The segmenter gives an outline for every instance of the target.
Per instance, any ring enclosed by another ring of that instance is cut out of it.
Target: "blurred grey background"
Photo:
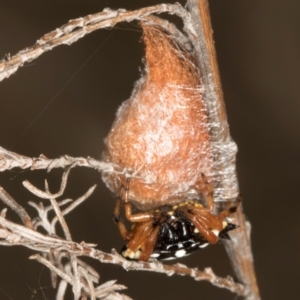
[[[300,84],[299,80],[300,60],[300,1],[282,0],[210,0],[210,6],[219,63],[231,133],[239,148],[237,166],[241,192],[244,198],[244,210],[252,225],[252,243],[258,280],[263,300],[296,299],[300,296],[299,278],[300,262],[299,182],[300,124]],[[45,54],[0,83],[0,145],[15,152],[32,157],[42,153],[51,158],[66,154],[73,156],[89,156],[100,158],[103,147],[103,140],[109,130],[118,106],[129,97],[134,83],[138,79],[142,66],[143,48],[140,29],[136,23],[119,25],[113,29],[101,30],[87,36],[71,46],[61,46]],[[31,45],[44,34],[64,24],[70,19],[101,11],[106,7],[133,9],[160,3],[155,0],[62,0],[42,1],[0,0],[0,58],[8,53],[13,54]],[[98,186],[92,197],[66,218],[74,240],[97,243],[100,250],[108,251],[112,248],[120,249],[123,243],[112,220],[112,215],[115,199],[101,181],[99,173],[90,169],[78,168],[72,171],[65,197],[77,198],[96,182]],[[238,299],[228,291],[216,288],[205,282],[195,282],[189,278],[137,272],[126,272],[117,266],[94,263],[94,267],[101,273],[101,282],[113,279],[128,286],[126,293],[135,299],[152,300],[173,299]],[[18,247],[0,247],[0,299],[54,299],[55,294],[50,286],[49,272],[36,262],[28,260],[28,256],[34,252]],[[63,170],[56,170],[47,175],[45,171],[27,171],[13,170],[0,175],[0,182],[10,194],[28,209],[27,200],[37,200],[22,187],[21,182],[26,179],[42,188],[44,178],[49,178],[51,191],[57,190]],[[178,262],[202,269],[211,265],[218,276],[233,274],[222,244],[206,248]],[[9,213],[8,218],[16,220],[14,213]]]

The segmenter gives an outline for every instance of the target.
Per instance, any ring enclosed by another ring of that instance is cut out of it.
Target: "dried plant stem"
[[[205,280],[218,287],[227,289],[239,295],[244,295],[246,291],[242,285],[234,282],[231,278],[221,278],[215,275],[210,267],[202,272],[196,269],[192,269],[180,264],[172,266],[164,265],[157,261],[144,263],[145,262],[135,262],[126,260],[115,251],[111,254],[105,253],[94,248],[95,245],[83,243],[79,244],[72,241],[70,233],[62,213],[56,200],[51,198],[48,186],[46,184],[46,192],[56,213],[56,218],[58,218],[64,231],[66,236],[66,240],[61,239],[53,236],[46,236],[36,231],[6,220],[4,216],[0,216],[0,245],[21,245],[35,250],[41,253],[48,253],[50,259],[46,259],[39,255],[32,256],[31,259],[36,259],[48,267],[54,273],[58,275],[65,281],[69,283],[73,286],[74,294],[77,299],[81,293],[82,285],[80,279],[80,274],[86,277],[87,273],[79,271],[78,263],[83,266],[90,276],[98,278],[92,269],[77,260],[77,256],[88,256],[105,263],[117,264],[128,270],[140,270],[157,272],[166,274],[169,276],[176,274],[189,276],[198,281]],[[67,266],[62,268],[55,267],[61,262],[59,258],[67,255],[71,257],[71,263],[73,271],[72,276],[66,273]],[[49,225],[49,221],[44,217],[44,212],[43,207],[34,206],[38,211],[41,221]],[[91,288],[91,281],[87,280],[90,294],[97,295],[98,291]],[[94,188],[93,187],[81,197],[86,199]],[[69,211],[77,206],[72,204],[64,211]],[[66,170],[63,179],[67,181],[69,170]],[[64,294],[63,282],[58,292]],[[36,192],[37,188],[34,187],[29,190]],[[55,229],[51,229],[51,232],[55,233]],[[57,262],[53,266],[52,260]],[[76,202],[82,199],[79,198]]]
[[[72,241],[71,233],[70,232],[66,222],[64,218],[57,202],[55,198],[53,196],[49,199],[58,219],[64,232],[65,237],[67,241]],[[74,283],[72,284],[74,293],[75,299],[79,299],[80,295],[80,280],[78,270],[77,261],[77,257],[72,254],[70,255],[71,259],[71,263],[73,271],[74,279]],[[61,188],[62,189],[64,190],[66,185],[67,177],[70,171],[72,165],[71,165],[68,170],[65,171],[63,177]],[[46,192],[50,194],[49,189],[47,181],[45,183]],[[63,186],[64,184],[64,179],[65,181],[65,186]]]
[[[28,229],[23,226],[15,224],[0,216],[0,226],[6,228],[0,230],[0,239],[6,239],[6,241],[1,240],[0,244],[11,245],[22,245],[40,252],[44,252],[46,253],[58,251],[65,251],[71,255],[82,256],[87,256],[96,259],[103,263],[107,263],[119,265],[128,270],[139,270],[163,273],[169,276],[174,275],[189,276],[198,281],[204,280],[209,282],[218,287],[227,289],[239,295],[245,295],[246,290],[242,285],[233,281],[230,277],[226,278],[221,278],[215,275],[210,268],[207,269],[202,272],[195,268],[192,269],[180,264],[172,265],[164,265],[158,261],[152,262],[135,262],[126,260],[115,251],[111,254],[103,252],[92,247],[94,245],[90,245],[83,243],[79,244],[72,241],[63,240],[55,237],[45,236],[35,231]],[[34,255],[31,259],[37,259]],[[63,278],[68,282],[69,282],[69,279]]]
[[[255,273],[254,266],[253,256],[251,250],[251,242],[250,238],[251,226],[250,222],[246,221],[245,216],[243,213],[242,206],[238,210],[236,215],[236,222],[240,225],[240,229],[234,234],[232,234],[230,241],[225,241],[224,245],[234,269],[238,280],[242,282],[246,286],[249,291],[246,300],[256,300],[260,299],[260,295],[256,277]]]
[[[76,166],[86,167],[95,169],[99,171],[112,172],[119,172],[126,175],[127,170],[119,170],[117,167],[110,163],[106,163],[89,157],[85,158],[81,157],[76,158],[65,155],[59,158],[53,159],[48,159],[45,155],[41,154],[38,158],[33,158],[27,157],[5,149],[0,146],[0,171],[9,170],[15,168],[26,169],[30,168],[32,170],[42,169],[46,169],[49,171],[55,168],[65,168],[76,163]]]
[[[55,160],[50,160],[42,156],[43,163],[38,159],[33,159],[10,152],[2,148],[2,152],[11,159],[12,156],[21,161],[29,163],[34,168],[35,162],[39,162],[39,167],[50,168],[67,166],[62,178],[61,188],[58,193],[51,194],[47,186],[45,192],[39,190],[27,181],[25,185],[30,191],[40,197],[51,199],[51,203],[56,212],[56,216],[53,220],[50,232],[55,233],[54,225],[58,218],[66,234],[67,241],[58,238],[45,236],[37,231],[10,222],[3,217],[0,217],[0,226],[6,230],[0,228],[0,245],[22,245],[40,252],[48,253],[58,251],[66,251],[71,257],[71,264],[73,265],[73,274],[77,281],[76,292],[78,296],[80,287],[78,278],[78,271],[74,272],[77,266],[76,260],[76,256],[88,256],[105,263],[117,264],[128,270],[140,270],[164,273],[170,276],[174,274],[191,277],[198,281],[204,280],[209,282],[218,287],[227,289],[239,295],[245,295],[246,289],[240,284],[234,282],[230,277],[226,278],[221,278],[215,275],[212,270],[208,268],[202,272],[196,269],[192,269],[180,264],[172,266],[162,264],[156,261],[147,263],[128,261],[114,251],[110,254],[97,250],[91,245],[74,243],[71,239],[71,235],[64,221],[63,215],[69,212],[90,195],[95,187],[93,187],[81,197],[61,212],[56,202],[53,202],[53,196],[61,195],[64,191],[71,168],[88,160],[81,158],[77,159],[66,157]],[[42,220],[46,223],[41,208],[34,205],[38,210]],[[70,275],[67,279],[61,276],[66,282],[70,282]],[[54,272],[60,276],[60,273],[50,269]],[[61,285],[59,289],[64,289]]]
[[[201,281],[203,280],[208,281],[215,286],[227,289],[241,296],[245,295],[246,291],[243,285],[234,282],[231,277],[223,278],[216,276],[213,272],[211,268],[207,268],[203,271],[201,271],[196,268],[190,268],[182,264],[169,265],[165,265],[157,261],[153,262],[147,262],[129,261],[125,259],[121,256],[114,250],[111,258],[118,259],[114,263],[120,265],[127,270],[133,270],[154,271],[159,273],[163,273],[169,276],[175,275],[188,276],[192,277],[195,281]],[[112,263],[108,260],[103,260],[99,258],[103,263]],[[98,255],[93,255],[96,257]]]
[[[207,106],[208,114],[211,123],[218,125],[211,128],[211,133],[212,141],[215,145],[214,150],[219,174],[221,175],[217,183],[220,190],[225,191],[222,198],[229,201],[235,200],[238,189],[238,185],[235,168],[236,145],[231,141],[230,137],[220,79],[216,55],[212,33],[212,29],[207,0],[188,0],[188,8],[191,14],[191,22],[192,26],[186,29],[197,52],[201,79],[204,89],[204,99]],[[241,204],[236,215],[237,223],[242,227],[231,234],[233,242],[225,243],[225,246],[238,279],[245,284],[248,289],[247,300],[259,300],[260,296],[255,274],[253,263],[253,257],[250,242],[250,226],[246,223]],[[222,151],[221,145],[226,145],[232,150],[227,152]]]
[[[33,227],[30,216],[27,213],[24,208],[17,203],[3,188],[3,187],[0,186],[0,200],[18,214],[22,221],[25,226],[30,229],[33,229]]]
[[[69,165],[66,167],[62,177],[61,185],[60,190],[56,193],[55,194],[51,194],[48,188],[48,184],[45,180],[46,192],[40,190],[34,187],[30,182],[26,180],[23,182],[23,186],[29,190],[34,194],[39,197],[45,199],[53,199],[59,197],[63,194],[67,184],[68,175],[69,175],[71,168],[73,168],[76,164],[77,166],[77,162],[72,163],[74,164]]]
[[[237,197],[239,193],[235,167],[235,158],[237,150],[236,144],[232,141],[230,137],[221,84],[213,38],[207,0],[188,0],[187,2],[190,13],[190,19],[185,21],[185,30],[188,34],[196,52],[196,57],[199,71],[201,85],[203,89],[203,96],[209,121],[211,138],[211,150],[214,158],[216,178],[214,182],[214,199],[221,202],[228,201],[234,201]]]
[[[53,271],[65,281],[72,285],[73,285],[73,278],[62,271],[58,268],[57,268],[49,261],[40,255],[38,254],[30,256],[30,259],[34,259],[41,263],[47,267],[52,271]]]
[[[70,172],[71,168],[72,168],[78,163],[74,161],[74,163],[68,166],[63,173],[60,190],[56,194],[51,194],[49,188],[48,183],[49,182],[45,181],[45,192],[38,189],[31,184],[27,181],[24,181],[23,184],[26,188],[39,197],[49,199],[54,210],[57,218],[60,223],[65,235],[66,241],[72,241],[72,237],[66,222],[55,198],[60,196],[63,194],[67,184],[68,176]],[[72,285],[75,299],[79,299],[80,295],[80,279],[78,271],[77,258],[74,254],[70,254],[72,268],[74,277],[74,281]]]
[[[82,196],[77,199],[77,200],[72,203],[65,209],[61,212],[63,216],[67,215],[70,212],[75,208],[78,206],[91,195],[94,191],[97,185],[94,185]],[[54,228],[56,223],[58,220],[58,216],[54,217],[51,223],[52,228]]]
[[[6,56],[6,60],[0,61],[0,81],[7,78],[18,70],[18,68],[24,65],[24,63],[32,61],[44,53],[60,45],[65,44],[70,45],[86,35],[101,28],[108,28],[113,27],[120,22],[130,22],[134,20],[140,20],[147,19],[148,16],[154,13],[160,14],[166,12],[170,14],[175,14],[181,17],[186,14],[186,10],[178,3],[174,4],[161,4],[150,7],[148,7],[133,11],[126,11],[125,9],[113,10],[107,8],[103,10],[103,12],[98,13],[81,18],[71,20],[66,24],[55,30],[45,35],[36,42],[36,44],[31,47],[27,48],[12,56],[8,55]]]
[[[54,222],[50,222],[53,226],[48,226],[50,223],[47,219],[48,208],[44,209],[43,205],[31,205],[37,209],[39,216],[39,222],[35,222],[34,228],[29,228],[10,222],[5,219],[5,213],[6,209],[1,213],[0,222],[0,244],[5,245],[22,245],[44,254],[43,258],[39,253],[32,257],[45,265],[50,269],[53,286],[55,287],[57,283],[57,275],[62,279],[59,284],[57,299],[64,299],[67,285],[66,283],[71,284],[74,294],[74,299],[86,299],[91,296],[94,299],[100,299],[105,298],[129,300],[130,298],[125,295],[120,294],[115,291],[124,289],[124,286],[116,284],[115,281],[109,281],[95,288],[93,283],[98,283],[99,279],[98,273],[92,268],[85,263],[78,259],[78,249],[81,254],[84,248],[93,249],[93,245],[83,244],[76,247],[76,243],[73,242],[67,224],[59,207],[70,202],[68,201],[62,201],[58,204],[49,191],[48,185],[46,183],[46,192],[49,196],[52,208],[56,214],[56,219],[59,219],[61,225],[66,236],[66,240],[51,236],[46,236],[39,233],[34,229],[41,225],[50,233],[55,234]],[[80,203],[89,197],[96,186],[94,186],[67,208],[64,213],[71,211]],[[67,181],[69,170],[66,170],[63,176],[63,180]],[[61,263],[63,258],[66,258],[71,262],[66,264]],[[36,186],[30,189],[37,190]],[[18,209],[22,208],[24,210],[20,205]],[[3,190],[5,195],[7,193]]]

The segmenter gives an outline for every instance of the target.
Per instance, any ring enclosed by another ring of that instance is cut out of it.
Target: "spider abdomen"
[[[154,258],[162,260],[167,260],[174,259],[186,256],[201,248],[205,247],[209,244],[207,240],[200,234],[192,222],[182,216],[175,213],[174,215],[169,217],[167,221],[161,225],[161,228],[158,234],[156,243],[153,251],[149,258]],[[229,229],[230,231],[232,227],[226,222],[225,228],[219,233],[219,237],[224,238],[224,233],[225,235]]]
[[[182,257],[190,254],[196,250],[200,248],[205,247],[208,243],[199,233],[195,233],[195,226],[190,222],[186,219],[179,219],[175,222],[167,222],[163,224],[159,233],[157,239],[154,249],[150,257],[160,259],[172,259]]]

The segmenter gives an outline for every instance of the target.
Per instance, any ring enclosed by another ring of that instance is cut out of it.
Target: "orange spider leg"
[[[212,211],[214,205],[213,198],[213,188],[212,184],[209,183],[206,177],[203,173],[201,173],[202,179],[205,185],[206,189],[206,193],[203,193],[203,197],[204,196],[207,203],[206,202],[208,211]]]
[[[157,236],[159,232],[160,226],[156,226],[154,230],[152,232],[149,237],[146,241],[144,245],[143,250],[140,256],[139,260],[144,262],[148,261],[150,256],[153,251],[156,241]]]
[[[218,216],[211,214],[211,212],[206,209],[202,209],[198,207],[191,207],[193,208],[189,208],[189,209],[196,217],[197,218],[203,222],[206,226],[212,230],[215,229],[219,231],[221,231],[223,228],[223,222],[224,217],[222,218]]]
[[[143,212],[145,213],[140,213],[133,215],[132,214],[131,204],[130,203],[128,199],[129,189],[130,178],[127,178],[126,180],[125,193],[124,198],[125,214],[127,219],[131,222],[145,222],[154,218],[154,214],[153,213],[149,213]]]
[[[127,240],[128,242],[132,240],[134,238],[138,231],[142,232],[141,229],[142,226],[145,226],[145,222],[143,222],[137,223],[137,222],[133,224],[129,232],[128,231]]]
[[[137,229],[133,236],[133,237],[129,242],[127,246],[130,250],[134,252],[138,250],[145,242],[145,241],[149,236],[153,230],[153,222],[152,220],[141,224]]]
[[[127,235],[126,239],[128,242],[133,238],[137,231],[140,225],[141,227],[142,223],[134,223],[131,227],[131,228]]]
[[[205,175],[202,172],[201,177],[202,175],[202,179],[205,184],[206,189],[207,193],[205,193],[207,204],[207,207],[209,211],[212,211],[214,205],[213,198],[213,187],[211,183],[209,183]],[[222,221],[223,220],[229,215],[235,212],[238,206],[242,199],[243,198],[239,195],[234,206],[229,208],[229,209],[222,211],[216,216],[216,218]],[[197,209],[199,208],[194,208]]]
[[[120,234],[124,240],[126,240],[128,235],[128,232],[123,221],[122,220],[120,216],[120,213],[121,201],[122,200],[118,199],[115,207],[114,214],[114,222],[117,224]]]
[[[217,217],[222,220],[228,216],[229,215],[235,212],[236,212],[237,209],[239,205],[242,200],[242,197],[239,195],[233,206],[228,208],[228,209],[225,210],[220,212]]]
[[[127,219],[131,222],[144,222],[148,221],[153,220],[155,214],[151,213],[141,213],[133,215],[132,216],[131,204],[130,204],[128,199],[129,187],[130,180],[128,177],[126,180],[126,186],[122,186],[115,208],[114,213],[114,220],[118,227],[120,234],[124,240],[126,240],[130,239],[129,237],[129,233],[132,237],[132,232],[128,233],[128,232],[124,223],[120,215],[121,203],[121,201],[124,201],[125,211],[125,215]]]
[[[198,230],[199,232],[209,243],[214,244],[218,241],[219,237],[215,235],[207,225],[204,221],[199,218],[198,218],[197,214],[193,214],[189,209],[186,209],[182,210],[184,214],[195,226]]]

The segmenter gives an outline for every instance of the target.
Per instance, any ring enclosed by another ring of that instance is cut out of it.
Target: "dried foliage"
[[[242,284],[234,282],[231,278],[221,278],[216,276],[210,268],[206,269],[202,272],[196,269],[192,269],[180,264],[172,265],[164,265],[159,262],[129,262],[119,255],[113,250],[111,254],[100,251],[92,244],[78,243],[73,240],[64,217],[84,201],[88,199],[96,187],[91,187],[86,193],[74,201],[66,200],[55,200],[63,195],[71,169],[77,166],[83,166],[107,173],[113,173],[128,174],[129,170],[120,168],[110,163],[106,163],[90,158],[76,158],[65,156],[55,159],[49,159],[43,155],[37,158],[31,158],[12,152],[0,147],[0,172],[16,168],[46,169],[61,168],[65,169],[61,182],[61,187],[57,193],[51,194],[46,180],[45,185],[45,190],[40,190],[26,180],[23,184],[30,192],[50,203],[46,205],[29,202],[37,210],[37,218],[31,219],[23,207],[18,204],[1,186],[0,191],[0,199],[21,217],[22,225],[14,223],[6,219],[6,208],[1,212],[0,221],[0,244],[4,246],[21,245],[36,251],[30,258],[38,261],[48,267],[51,273],[52,285],[57,288],[57,299],[64,299],[68,284],[72,286],[75,299],[131,299],[119,291],[126,288],[113,280],[99,285],[99,274],[91,267],[79,259],[80,256],[88,256],[100,262],[118,265],[127,270],[139,270],[163,273],[169,276],[174,275],[186,275],[198,280],[206,280],[219,287],[227,289],[248,299],[260,299],[252,263],[252,256],[249,238],[249,227],[245,221],[241,210],[237,213],[242,229],[237,235],[233,235],[234,247],[228,246],[228,251],[235,267],[235,271]],[[198,55],[200,47],[205,52],[205,45],[198,45],[197,40],[206,39],[207,27],[201,34],[196,29],[198,25],[195,15],[200,9],[200,16],[206,23],[202,8],[207,4],[205,0],[196,1],[188,0],[189,10],[185,9],[179,4],[162,4],[130,12],[122,9],[114,11],[107,9],[102,12],[73,20],[53,31],[45,35],[31,47],[27,48],[12,56],[8,55],[0,63],[0,81],[16,72],[18,68],[57,46],[64,44],[70,45],[94,30],[102,28],[112,27],[119,22],[129,22],[133,20],[139,20],[162,27],[189,52],[192,48]],[[204,100],[209,101],[208,110],[211,109],[210,118],[214,123],[222,124],[220,133],[217,127],[212,129],[215,144],[220,146],[218,151],[226,152],[227,157],[220,160],[218,195],[228,200],[233,199],[238,192],[234,163],[236,147],[230,140],[225,112],[219,95],[220,84],[205,79],[206,74],[210,79],[218,69],[208,63],[201,71],[200,79],[204,89]],[[164,12],[177,15],[183,19],[185,33],[180,32],[175,26],[168,22],[151,15],[154,13],[158,14]],[[56,236],[58,222],[64,233],[64,238]],[[49,217],[49,211],[55,211],[55,216],[51,221]],[[210,62],[209,57],[202,57],[203,62]],[[240,263],[240,267],[234,262],[238,256]],[[219,157],[220,153],[216,152],[214,157]],[[230,183],[226,175],[230,174]]]
[[[130,299],[129,297],[120,294],[116,291],[126,288],[124,286],[117,284],[113,280],[98,286],[99,274],[91,267],[80,260],[77,256],[88,256],[105,263],[117,264],[127,270],[140,270],[164,273],[169,276],[177,274],[190,276],[198,281],[203,280],[209,281],[216,286],[227,289],[240,295],[244,295],[247,292],[241,284],[235,283],[230,277],[224,278],[217,277],[209,267],[202,272],[196,269],[191,269],[183,265],[179,264],[172,266],[164,265],[156,261],[147,263],[137,262],[129,262],[113,250],[111,254],[105,253],[99,250],[95,249],[95,245],[83,243],[79,244],[73,241],[66,222],[63,216],[69,213],[89,197],[93,192],[96,186],[91,187],[86,193],[74,201],[66,200],[56,201],[56,197],[63,195],[67,182],[68,177],[70,170],[77,165],[73,163],[66,168],[62,177],[61,188],[56,194],[50,194],[47,181],[45,181],[45,191],[40,190],[27,181],[24,182],[24,186],[32,193],[50,202],[48,206],[31,202],[29,204],[36,209],[38,215],[35,219],[31,220],[29,216],[25,219],[24,214],[25,210],[0,186],[0,199],[18,214],[23,222],[23,225],[19,225],[6,219],[6,209],[1,212],[0,221],[0,244],[8,246],[17,245],[21,245],[37,251],[39,254],[32,255],[30,258],[38,261],[46,266],[50,269],[53,287],[58,287],[58,294],[57,299],[62,299],[67,287],[66,282],[72,286],[75,298],[86,297],[93,299],[106,299],[109,295],[109,299]],[[59,221],[65,236],[65,240],[56,236],[56,226]],[[56,216],[51,220],[48,219],[48,213],[54,209]],[[38,230],[41,226],[48,234],[42,234]],[[62,258],[67,258],[69,263],[63,263]],[[57,277],[61,278],[60,282]]]

